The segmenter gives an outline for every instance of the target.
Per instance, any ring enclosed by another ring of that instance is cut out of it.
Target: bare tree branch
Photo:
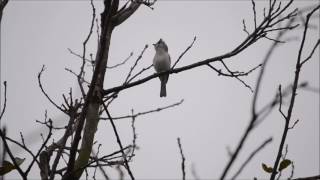
[[[175,67],[183,56],[186,55],[184,54],[190,50],[188,49],[191,49],[193,45],[196,40],[196,36],[195,36],[192,42],[185,50],[185,51],[181,53],[181,54],[178,58],[174,64],[171,68],[172,69],[176,68]]]
[[[274,13],[264,19],[260,24],[255,31],[254,31],[241,43],[235,48],[229,52],[219,56],[199,61],[195,63],[178,68],[171,69],[167,71],[159,72],[136,81],[122,85],[111,88],[104,90],[103,94],[106,95],[111,93],[120,91],[141,84],[165,74],[169,74],[178,73],[194,68],[206,65],[213,62],[220,61],[227,59],[236,55],[240,53],[245,49],[260,39],[265,37],[268,32],[265,32],[273,28],[269,25],[275,21],[275,17],[278,17],[281,13]],[[281,10],[281,12],[282,12],[288,8],[292,2],[292,0],[290,0]],[[291,15],[290,17],[286,16],[283,18],[288,19],[290,19]],[[282,32],[281,30],[277,30],[277,31]]]
[[[124,84],[126,84],[131,76],[133,70],[134,70],[138,63],[141,59],[145,51],[148,47],[148,45],[147,46],[146,44],[144,48],[136,60],[134,64],[130,69],[129,73],[128,73],[126,78]]]
[[[131,179],[133,180],[135,179],[130,169],[130,166],[129,165],[125,154],[123,148],[120,138],[115,125],[111,116],[105,104],[102,101],[102,104],[106,113],[107,113],[108,117],[109,118],[114,132],[116,136],[117,142],[119,146],[123,156],[123,158],[125,162],[126,168]]]
[[[0,129],[0,136],[2,140],[3,146],[4,144],[4,149],[9,156],[13,163],[17,168],[17,170],[22,178],[25,180],[27,179],[26,175],[23,171],[19,166],[8,144],[6,138],[6,133],[3,132],[1,126]],[[3,83],[5,88],[4,95],[5,100],[4,101],[4,106],[1,112],[0,117],[0,122],[5,111],[7,98],[7,85],[5,80],[4,83]]]
[[[93,2],[93,0],[90,0],[90,2],[92,9],[92,17],[90,29],[88,34],[84,42],[83,43],[83,49],[82,60],[82,64],[80,70],[80,71],[77,77],[78,82],[82,95],[83,98],[85,98],[85,92],[82,83],[82,79],[84,79],[84,70],[86,59],[85,60],[86,54],[86,47],[87,43],[89,40],[92,34],[94,25],[94,21],[96,16],[95,8]]]
[[[261,150],[268,144],[272,142],[272,137],[269,138],[263,142],[260,146],[253,151],[241,166],[239,170],[235,173],[231,179],[236,179],[238,176],[242,171],[245,167],[257,153]]]
[[[298,85],[300,73],[303,63],[302,56],[302,52],[304,48],[306,36],[307,34],[308,26],[310,18],[314,13],[315,11],[319,10],[320,6],[319,4],[317,7],[307,14],[306,18],[305,29],[304,27],[303,35],[300,46],[296,64],[295,75],[293,83],[291,99],[287,113],[284,117],[286,117],[285,120],[285,125],[281,140],[278,151],[276,159],[274,164],[272,173],[270,179],[270,180],[274,180],[277,172],[277,170],[280,160],[284,144],[287,136],[287,132],[288,132],[293,109],[295,101],[296,93]],[[315,46],[316,46],[320,45],[317,42]]]
[[[41,76],[45,69],[45,66],[43,65],[39,73],[38,74],[38,84],[42,92],[45,96],[50,102],[52,104],[58,109],[62,112],[65,113],[66,113],[66,111],[56,104],[49,96],[43,88],[41,80]]]
[[[182,175],[182,180],[185,180],[186,179],[185,175],[186,177],[185,168],[185,157],[183,153],[181,142],[180,138],[177,138],[177,141],[180,152],[181,157],[182,161],[181,163]]]
[[[114,26],[118,26],[119,25],[128,19],[140,6],[142,4],[146,6],[151,8],[152,10],[152,7],[155,3],[158,0],[147,1],[149,0],[131,0],[130,3],[129,7],[126,7],[126,5],[111,18],[113,19],[111,19]]]
[[[295,178],[291,180],[319,180],[320,179],[320,175],[316,175],[316,176],[305,177]]]
[[[1,25],[2,15],[3,15],[3,11],[9,0],[1,0],[0,3],[0,23]]]
[[[184,100],[183,99],[178,102],[167,106],[161,107],[154,109],[146,111],[140,112],[135,114],[120,116],[111,118],[114,120],[124,119],[129,118],[137,118],[138,116],[142,116],[148,114],[156,112],[160,112],[160,111],[168,109],[179,105],[183,103]],[[99,118],[102,120],[111,120],[107,117],[101,117],[103,118]]]
[[[112,66],[107,66],[108,69],[111,69],[116,68],[124,64],[133,56],[133,52],[131,52],[129,56],[121,62]]]
[[[274,40],[271,46],[268,50],[263,60],[261,69],[257,79],[254,92],[251,109],[251,118],[249,123],[242,136],[237,146],[235,151],[233,152],[231,157],[224,170],[220,178],[221,180],[224,179],[228,172],[238,155],[242,147],[248,136],[253,129],[255,127],[256,127],[255,123],[257,119],[258,119],[260,114],[257,113],[256,107],[259,91],[260,93],[260,87],[262,82],[262,78],[264,74],[265,70],[267,64],[270,59],[272,53],[277,46],[278,42]],[[273,8],[276,1],[277,0],[274,0],[272,4],[270,0],[269,7],[269,11],[268,16],[265,16],[265,19],[274,19],[272,15],[271,15],[274,10]],[[275,39],[278,40],[282,37],[287,30],[282,30],[284,31],[279,31]],[[291,26],[292,22],[293,24],[293,19],[290,19],[287,23],[286,27],[287,26]],[[270,24],[270,21],[267,22],[263,21],[257,28],[257,29],[261,28],[261,24],[265,23]],[[289,1],[287,5],[291,5],[292,1],[293,0]],[[286,9],[288,6],[283,7]]]
[[[4,86],[4,100],[3,107],[0,114],[0,123],[1,125],[1,120],[4,114],[6,108],[7,100],[7,82],[5,81],[3,82]]]

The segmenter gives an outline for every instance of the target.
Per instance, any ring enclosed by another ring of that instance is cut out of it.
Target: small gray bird
[[[168,52],[168,47],[165,42],[161,39],[155,44],[153,44],[155,49],[156,53],[153,60],[153,65],[156,71],[157,72],[161,72],[169,70],[171,66],[171,61],[170,56]],[[160,98],[161,97],[166,97],[166,85],[168,81],[169,75],[170,74],[166,74],[159,77],[161,82]]]

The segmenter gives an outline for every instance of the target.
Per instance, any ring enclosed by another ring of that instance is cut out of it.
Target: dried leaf
[[[273,169],[272,167],[268,167],[266,164],[262,163],[262,167],[264,171],[268,173],[272,173]]]

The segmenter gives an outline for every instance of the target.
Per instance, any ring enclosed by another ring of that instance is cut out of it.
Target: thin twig
[[[255,123],[256,121],[259,117],[256,108],[257,108],[256,104],[257,104],[258,95],[260,91],[262,80],[265,70],[265,68],[270,58],[272,53],[277,46],[278,42],[274,41],[263,60],[261,69],[257,79],[252,102],[251,111],[251,118],[248,125],[245,130],[243,135],[241,137],[240,141],[239,141],[235,151],[233,152],[231,157],[223,171],[221,176],[220,177],[221,180],[225,179],[226,176],[237,157],[245,142],[248,136],[251,132],[256,126]],[[267,15],[265,15],[264,19],[257,28],[251,35],[246,38],[248,38],[258,34],[254,34],[259,30],[260,31],[265,26],[269,27],[268,24],[272,23],[273,20],[280,15],[282,14],[280,13],[276,14],[272,14],[274,11],[274,7],[276,0],[274,0],[272,3],[271,0],[269,2],[269,10]],[[284,34],[288,30],[284,30],[282,31],[278,31],[278,36],[277,34],[276,38],[278,41]],[[282,12],[288,8],[292,2],[292,0],[290,0],[287,4],[287,5],[282,8],[281,11]],[[294,21],[289,20],[286,26],[290,26],[293,22]],[[266,33],[260,33],[260,37],[262,35]],[[249,42],[245,41],[241,44],[247,43]]]
[[[297,124],[299,121],[299,119],[297,119],[291,127],[287,127],[290,129],[293,129]]]
[[[259,147],[254,150],[244,162],[241,166],[239,170],[235,173],[231,179],[236,179],[237,177],[242,171],[245,167],[257,153],[261,150],[268,144],[272,142],[272,137],[269,138],[262,143]]]
[[[140,75],[144,72],[151,68],[152,66],[153,68],[153,64],[152,64],[147,67],[143,68],[137,73],[128,80],[128,82],[130,82],[134,79]]]
[[[62,148],[66,146],[65,145],[67,141],[68,137],[72,135],[77,126],[74,122],[75,121],[77,108],[73,109],[70,109],[69,114],[69,119],[67,127],[64,134],[60,140],[59,140],[55,143],[49,146],[46,151],[49,153],[47,154],[51,154],[53,150],[57,147],[58,149],[56,156],[52,165],[50,176],[50,180],[53,180],[55,176],[55,172],[58,165],[64,149]]]
[[[247,29],[244,18],[242,22],[243,26],[243,30],[249,37],[250,34]]]
[[[252,3],[252,7],[254,15],[254,26],[256,30],[257,27],[256,14],[256,10],[255,1],[253,0],[251,0]]]
[[[131,125],[133,137],[132,142],[132,147],[131,154],[128,159],[129,162],[134,155],[135,151],[136,148],[137,150],[136,139],[137,141],[137,136],[135,124],[136,116],[132,116],[134,115],[134,111],[133,109],[131,110],[132,118]]]
[[[185,180],[186,176],[185,178],[186,175],[185,168],[185,156],[184,156],[181,143],[180,138],[177,138],[177,141],[181,157],[182,161],[181,164],[182,176],[182,180]]]
[[[120,66],[125,64],[133,55],[133,52],[130,53],[130,54],[126,59],[119,63],[112,66],[107,66],[107,69],[112,69]]]
[[[5,139],[14,144],[15,144],[24,150],[31,155],[32,158],[36,157],[35,156],[31,150],[24,145],[15,140],[11,138],[6,136]],[[36,161],[36,162],[39,166],[39,161],[37,160]]]
[[[278,109],[281,114],[285,120],[287,120],[287,116],[283,113],[282,108],[282,95],[281,86],[280,84],[278,90],[279,88],[279,109]]]
[[[114,117],[111,119],[116,120],[130,118],[134,118],[132,117],[138,118],[136,117],[140,116],[156,112],[160,112],[160,111],[168,109],[179,105],[183,103],[184,101],[183,99],[178,102],[173,104],[171,104],[167,106],[161,107],[154,109],[142,112],[141,112],[134,114],[122,116]],[[111,120],[107,117],[101,117],[103,118],[99,118],[102,120]]]
[[[3,82],[4,86],[4,102],[3,107],[0,114],[0,123],[1,125],[1,120],[4,114],[6,108],[7,100],[7,82],[5,81]]]
[[[35,161],[37,161],[37,159],[43,149],[44,148],[51,137],[52,133],[52,121],[53,120],[49,119],[49,131],[47,136],[45,140],[42,144],[40,148],[39,148],[37,153],[36,153],[35,157],[33,157],[32,161],[29,165],[29,166],[25,172],[26,176],[29,173]]]
[[[69,53],[81,59],[82,61],[83,59],[82,55],[79,54],[75,52],[69,48],[66,49],[70,52]],[[86,61],[90,63],[91,63],[93,62],[89,59],[85,58],[85,62]]]
[[[144,49],[143,49],[138,57],[135,62],[133,66],[131,67],[129,72],[125,80],[124,84],[126,84],[131,76],[132,72],[135,68],[140,60],[141,60],[143,55],[145,51],[148,47],[148,45],[145,45]]]
[[[192,42],[185,50],[186,51],[183,51],[174,64],[171,68],[172,69],[176,68],[175,67],[181,59],[186,53],[187,52],[191,49],[193,45],[196,40],[196,36],[195,36]]]
[[[86,47],[87,43],[89,40],[92,34],[94,26],[94,22],[96,14],[95,11],[96,11],[93,2],[93,0],[90,0],[90,2],[92,9],[92,17],[90,29],[88,34],[84,42],[83,43],[83,49],[82,60],[82,64],[80,68],[80,71],[77,77],[78,82],[82,95],[83,98],[85,98],[85,94],[86,96],[82,83],[82,79],[84,79],[84,70],[86,59],[85,60],[86,54]]]
[[[320,44],[320,40],[319,38],[316,44],[315,44],[313,48],[308,57],[303,60],[300,64],[301,66],[309,60],[313,55],[315,51],[319,45]]]
[[[106,113],[107,113],[108,117],[109,118],[114,132],[117,140],[117,142],[119,146],[122,153],[123,158],[125,162],[125,166],[131,179],[133,180],[135,179],[130,169],[130,167],[125,154],[123,148],[120,138],[115,125],[113,120],[104,102],[102,102],[102,104]]]
[[[7,142],[5,131],[3,132],[1,128],[0,129],[0,136],[2,140],[3,146],[4,144],[4,148],[6,152],[6,154],[7,152],[10,158],[17,170],[21,177],[25,180],[27,180],[27,176],[20,167],[17,162]],[[5,100],[4,105],[6,102],[6,82],[4,82],[5,88]],[[2,114],[1,116],[3,115],[4,111],[3,109],[1,113]]]
[[[154,74],[141,79],[130,83],[126,83],[109,89],[104,90],[103,94],[106,95],[110,93],[117,92],[144,83],[150,80],[166,74],[180,73],[180,72],[184,71],[209,64],[210,63],[227,59],[236,55],[240,53],[251,45],[256,42],[267,34],[266,30],[270,29],[270,28],[269,24],[275,21],[275,16],[277,17],[278,16],[284,11],[289,7],[293,0],[290,0],[280,11],[281,13],[273,14],[266,17],[264,19],[260,24],[255,31],[254,31],[241,43],[235,48],[231,51],[222,55],[207,59],[199,61],[195,63],[191,64],[178,68],[172,68],[169,70],[157,73]],[[279,30],[279,31],[281,35],[283,31]],[[286,17],[287,20],[290,17]]]
[[[100,150],[101,144],[99,144],[98,148],[97,153],[92,153],[93,155],[94,160],[96,161],[97,165],[105,180],[109,180],[110,179],[101,165],[98,160],[98,155]],[[95,179],[96,172],[96,168],[95,167],[94,174],[93,178]]]
[[[42,74],[45,70],[45,65],[43,65],[39,73],[38,74],[38,83],[40,88],[42,92],[45,96],[50,102],[52,104],[58,109],[64,113],[67,114],[66,111],[56,104],[49,96],[43,88],[41,80],[41,76]]]

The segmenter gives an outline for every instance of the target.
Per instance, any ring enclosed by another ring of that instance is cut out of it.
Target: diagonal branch
[[[0,3],[0,23],[1,23],[3,12],[3,10],[7,4],[9,0],[1,0]]]
[[[256,106],[258,98],[258,95],[260,91],[262,80],[266,67],[266,66],[270,59],[271,55],[277,46],[278,42],[274,40],[263,60],[261,69],[257,79],[254,92],[251,109],[251,117],[250,121],[241,138],[235,150],[225,168],[220,178],[221,180],[224,179],[237,157],[245,142],[252,130],[256,127],[255,123],[257,119],[258,119],[260,114],[258,114],[256,110]],[[269,9],[269,15],[264,18],[266,19],[270,19],[268,18],[274,19],[271,14],[276,0],[274,0],[272,4],[270,0]],[[276,37],[276,40],[278,40],[286,33],[288,29],[286,29],[282,31],[278,31],[278,33]],[[290,25],[295,21],[292,17],[287,23],[286,27],[290,27]],[[260,29],[263,23],[267,23],[267,27],[271,22],[272,21],[266,22],[263,21],[256,30]],[[289,1],[287,5],[291,5],[292,1],[293,0]],[[288,8],[288,6],[285,6],[284,9]],[[279,13],[278,16],[280,15]]]
[[[272,173],[270,179],[270,180],[274,180],[276,176],[277,172],[277,170],[280,160],[287,135],[289,128],[291,118],[295,101],[297,89],[299,81],[300,71],[302,67],[303,63],[301,62],[302,60],[302,53],[304,49],[305,45],[305,42],[309,24],[310,18],[315,12],[316,11],[320,9],[320,5],[316,6],[312,11],[307,14],[307,16],[303,33],[303,35],[300,46],[296,64],[295,75],[293,82],[293,84],[291,98],[288,110],[286,115],[285,116],[285,125],[281,140],[278,151],[276,159],[274,164]],[[318,46],[318,43],[315,45]]]
[[[192,42],[185,50],[185,51],[181,53],[181,54],[174,64],[171,68],[172,69],[176,68],[175,67],[183,56],[184,56],[185,53],[189,51],[189,49],[191,49],[193,45],[196,40],[196,36],[195,36]]]
[[[131,4],[126,8],[114,15],[111,20],[112,20],[112,21],[114,25],[114,26],[118,26],[119,25],[129,18],[140,6],[142,4],[134,1],[131,1]]]
[[[269,138],[262,143],[258,148],[253,151],[241,166],[240,168],[234,175],[231,179],[236,179],[237,177],[242,171],[245,167],[257,153],[261,150],[268,144],[272,142],[272,137]]]
[[[113,25],[116,26],[120,25],[122,23],[128,19],[142,4],[153,9],[152,7],[156,2],[158,0],[131,0],[130,3],[129,7],[125,7],[128,5],[126,3],[116,14],[112,16],[111,20]]]
[[[115,125],[113,120],[104,102],[102,102],[103,107],[108,116],[108,118],[109,118],[114,132],[116,136],[117,141],[121,151],[123,158],[125,162],[125,166],[131,179],[133,180],[135,179],[130,169],[130,166],[129,165],[124,151],[123,148],[120,138]]]

